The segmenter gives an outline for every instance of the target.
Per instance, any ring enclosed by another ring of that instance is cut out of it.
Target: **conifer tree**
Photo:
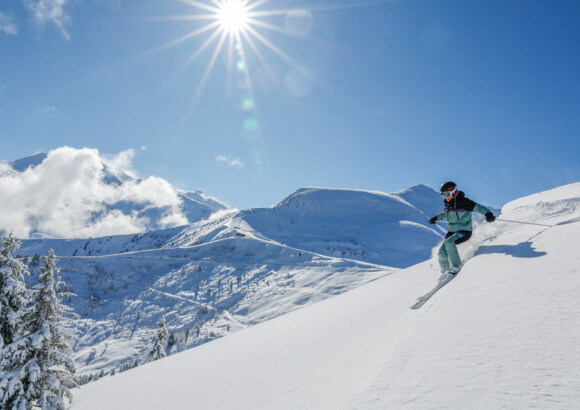
[[[166,326],[165,319],[163,316],[158,323],[158,330],[156,338],[153,347],[150,351],[148,355],[148,361],[153,361],[167,357],[166,351],[166,347],[168,342],[168,330]]]
[[[71,350],[69,342],[74,336],[69,327],[73,315],[70,308],[61,304],[61,299],[68,294],[60,290],[62,285],[59,270],[56,266],[57,259],[51,248],[43,259],[43,265],[40,270],[40,284],[35,289],[32,297],[22,316],[22,331],[18,338],[0,352],[0,359],[5,375],[0,381],[0,408],[29,409],[37,405],[43,409],[65,410],[63,397],[72,398],[69,388],[77,385],[74,362],[70,356]]]
[[[24,283],[24,274],[28,275],[29,272],[25,264],[13,257],[13,253],[20,247],[21,243],[11,234],[0,238],[0,349],[7,345],[11,344],[16,338],[18,333],[18,315],[19,311],[27,302],[29,297],[29,293]],[[0,364],[0,376],[2,373]]]

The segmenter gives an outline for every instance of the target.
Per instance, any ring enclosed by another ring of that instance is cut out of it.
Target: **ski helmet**
[[[453,196],[457,191],[457,186],[458,185],[453,182],[449,181],[441,185],[440,190],[441,194],[446,197]]]

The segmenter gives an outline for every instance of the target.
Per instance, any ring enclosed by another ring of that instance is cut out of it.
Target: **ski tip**
[[[419,301],[417,302],[413,305],[410,307],[410,309],[415,310],[419,309],[420,307],[424,305],[425,301]]]

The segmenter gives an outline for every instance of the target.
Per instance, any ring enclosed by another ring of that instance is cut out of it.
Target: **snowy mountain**
[[[198,190],[193,192],[189,192],[178,190],[177,193],[182,202],[182,210],[186,217],[189,223],[191,223],[209,218],[214,213],[228,209],[229,208],[214,198],[207,196],[201,191]]]
[[[440,239],[440,233],[427,223],[428,218],[441,210],[441,196],[432,189],[423,185],[416,185],[406,190],[391,194],[367,191],[339,189],[301,188],[272,208],[249,209],[227,214],[208,223],[203,222],[190,225],[169,242],[169,246],[184,246],[197,245],[219,239],[237,237],[250,237],[273,242],[329,256],[352,259],[394,267],[406,267],[428,258],[432,248]]]
[[[23,172],[30,168],[33,168],[41,164],[47,157],[47,153],[38,153],[31,156],[19,159],[9,163],[9,164],[14,170],[19,172]]]
[[[84,238],[123,233],[135,233],[183,225],[205,219],[215,212],[226,210],[226,206],[200,192],[186,192],[178,190],[161,178],[151,177],[144,179],[133,176],[132,172],[125,169],[134,154],[131,149],[113,158],[100,155],[97,150],[62,147],[47,153],[41,153],[11,162],[0,162],[0,189],[3,201],[3,212],[0,216],[0,231],[12,232],[21,237],[49,237],[58,238],[69,237]]]
[[[77,323],[82,335],[74,347],[80,375],[109,372],[140,358],[150,346],[158,322],[163,315],[174,335],[170,353],[181,351],[327,298],[355,288],[430,257],[431,249],[442,237],[437,227],[428,224],[427,217],[442,205],[440,196],[430,188],[418,185],[394,194],[364,191],[315,188],[302,188],[274,207],[223,212],[212,218],[180,227],[137,234],[84,239],[25,239],[19,253],[23,255],[44,255],[51,247],[59,257],[63,280],[78,294],[68,302],[83,317]]]
[[[286,280],[303,280],[317,274],[324,278],[337,268],[347,270],[375,269],[381,278],[341,294],[227,335],[220,339],[121,374],[94,382],[75,392],[74,409],[181,408],[217,409],[346,408],[374,409],[395,408],[576,408],[580,400],[580,350],[577,331],[580,327],[580,281],[580,255],[576,250],[580,237],[580,182],[517,200],[504,206],[500,219],[545,224],[541,226],[500,221],[478,226],[471,240],[459,248],[466,263],[459,275],[418,311],[409,309],[417,297],[433,287],[438,277],[429,260],[404,269],[380,273],[378,267],[301,252],[308,261],[304,275],[289,270],[271,280],[269,290],[277,292]],[[300,250],[247,236],[241,240],[219,239],[224,253],[217,255],[213,241],[189,248],[153,251],[153,256],[193,252],[199,257],[192,264],[220,259],[234,266],[240,253],[227,250],[245,243],[242,252],[256,252],[255,243],[262,243],[260,258],[267,268],[270,262],[298,260]],[[309,190],[301,190],[275,210],[283,214],[282,222],[291,224],[284,212],[302,209],[302,196]],[[180,268],[156,282],[161,291],[175,285]],[[134,265],[149,263],[144,252],[133,260]],[[319,246],[309,234],[302,243]],[[275,235],[277,225],[270,225],[267,233]],[[247,306],[260,310],[258,300]],[[266,280],[265,271],[254,271]],[[276,239],[286,239],[280,232]]]

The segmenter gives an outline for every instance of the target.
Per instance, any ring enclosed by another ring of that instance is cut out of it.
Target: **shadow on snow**
[[[481,246],[474,255],[502,253],[508,255],[519,258],[531,258],[540,257],[545,255],[548,253],[541,251],[537,251],[532,247],[532,243],[528,241],[529,242],[523,242],[516,245],[503,245]]]

